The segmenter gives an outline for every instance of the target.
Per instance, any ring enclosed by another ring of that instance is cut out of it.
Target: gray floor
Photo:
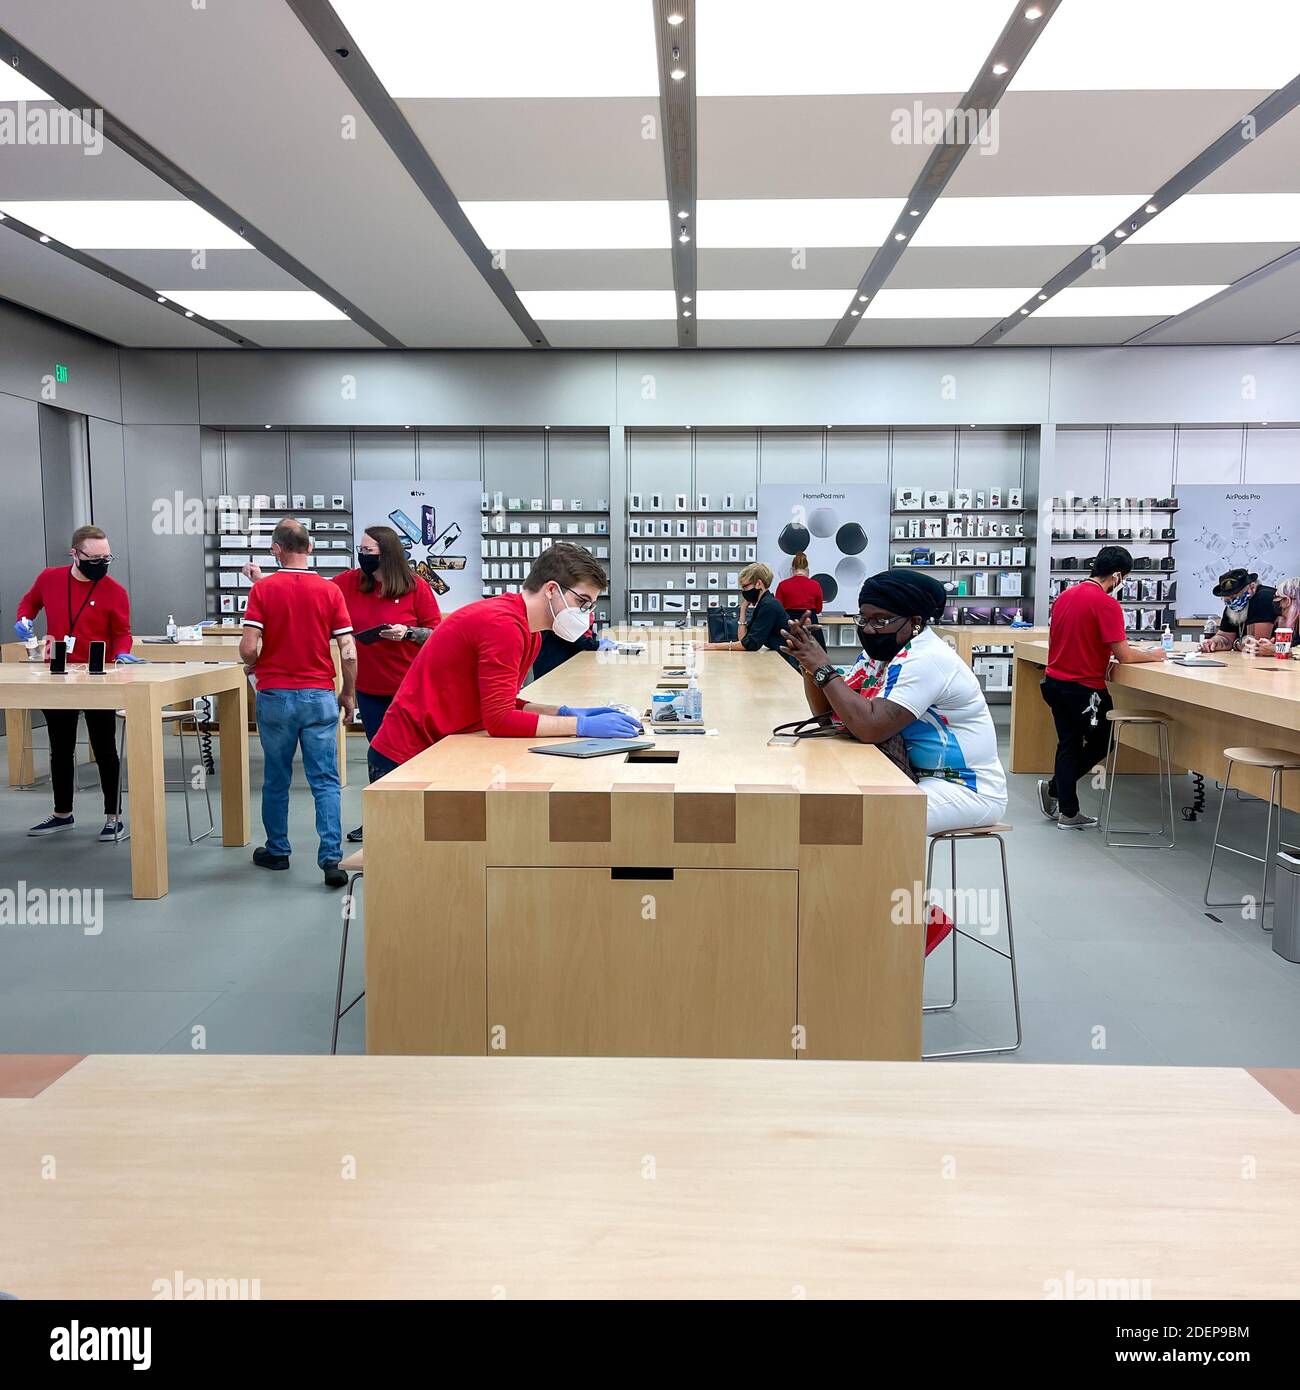
[[[299,780],[291,807],[291,835],[297,851],[287,874],[252,868],[248,850],[223,849],[218,840],[188,847],[180,794],[168,795],[172,892],[159,902],[134,902],[129,895],[129,850],[98,844],[98,788],[78,794],[78,828],[47,840],[29,840],[21,832],[48,813],[48,789],[0,790],[0,886],[103,888],[104,930],[90,937],[74,926],[0,926],[0,1052],[327,1052],[340,935],[339,894],[325,890],[316,866],[310,797]],[[1218,791],[1209,783],[1206,818],[1180,825],[1174,851],[1108,851],[1097,833],[1065,832],[1041,819],[1033,778],[1012,777],[1008,845],[1025,1036],[1022,1051],[999,1060],[1090,1063],[1300,1066],[1300,968],[1271,952],[1271,937],[1236,910],[1215,909],[1216,923],[1200,904]],[[960,1002],[952,1013],[927,1017],[926,1048],[936,1050],[1010,1041],[1012,1026],[1006,964],[977,945],[962,943]],[[962,850],[961,885],[992,888],[998,881],[992,845]],[[1263,807],[1256,801],[1230,802],[1230,831],[1243,846],[1263,836]],[[1150,819],[1157,813],[1152,779],[1127,777],[1122,788],[1124,811]],[[344,827],[358,823],[364,769],[362,744],[352,740],[351,786],[344,793]],[[1228,857],[1216,897],[1255,892],[1254,867]],[[364,1050],[364,1000],[343,1020],[340,1052]],[[938,1000],[947,982],[946,946],[930,959],[926,998]],[[353,934],[347,999],[360,987],[364,906]],[[1191,801],[1191,781],[1176,781],[1175,808]],[[253,772],[255,821],[260,772],[255,744]],[[1005,740],[1005,707],[996,711]],[[1085,789],[1085,809],[1099,797]]]

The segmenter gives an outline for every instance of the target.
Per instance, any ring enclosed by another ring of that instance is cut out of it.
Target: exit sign
[[[69,372],[68,367],[64,364],[55,363],[55,379],[57,383],[67,383],[69,379]]]

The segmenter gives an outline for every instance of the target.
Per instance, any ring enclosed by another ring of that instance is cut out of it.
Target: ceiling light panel
[[[183,308],[214,321],[316,321],[345,320],[347,315],[312,290],[284,291],[163,289],[158,292]]]
[[[519,298],[530,315],[539,322],[570,321],[629,321],[674,320],[678,314],[674,291],[664,290],[519,290]]]
[[[0,64],[0,102],[36,101],[47,102],[53,100],[46,93],[7,64]]]
[[[610,200],[606,201],[501,201],[465,202],[460,205],[486,246],[493,250],[669,249],[671,245],[671,220],[665,200]]]
[[[1201,89],[1272,91],[1295,77],[1300,46],[1300,6],[1293,0],[1168,0],[1126,0],[1119,10],[1100,4],[1067,0],[1053,16],[1009,86],[1012,91],[1194,90]]]
[[[1082,247],[1105,235],[1150,195],[1141,192],[1109,195],[1086,195],[983,197],[941,197],[916,229],[911,244],[917,247],[1048,246]]]
[[[864,319],[954,319],[963,318],[1000,319],[1013,312],[1036,292],[1034,288],[998,287],[964,288],[881,289],[863,312]]]
[[[906,203],[903,199],[809,199],[701,199],[697,204],[697,243],[702,249],[715,248],[740,249],[810,247],[876,247],[883,243]]]
[[[839,290],[698,290],[697,315],[702,320],[779,320],[838,319],[852,298],[853,290],[851,286]]]
[[[1153,285],[1149,286],[1083,286],[1064,289],[1037,308],[1034,318],[1060,318],[1126,316],[1166,316],[1178,314],[1225,289],[1224,285]]]
[[[1242,194],[1188,194],[1178,199],[1128,238],[1130,244],[1160,244],[1279,242],[1300,243],[1300,193],[1246,193]]]
[[[248,249],[244,239],[195,204],[184,200],[78,201],[0,202],[0,211],[29,225],[65,245],[84,250],[193,249],[219,250]]]
[[[647,0],[567,0],[559,10],[532,0],[493,0],[489,3],[466,3],[462,0],[333,0],[333,7],[391,96],[395,98],[545,98],[658,97],[658,80],[653,8]]]
[[[785,0],[698,0],[695,15],[696,89],[699,96],[805,95],[880,93],[964,93],[976,78],[1008,18],[1007,0],[930,0],[893,5],[866,3],[862,0],[803,0],[796,6]]]

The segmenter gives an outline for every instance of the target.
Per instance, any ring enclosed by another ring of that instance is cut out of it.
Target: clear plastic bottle
[[[1164,626],[1161,641],[1162,650],[1167,654],[1172,654],[1174,650],[1174,638],[1167,622]]]
[[[686,715],[688,720],[699,721],[702,717],[702,699],[696,676],[692,671],[688,681],[686,701]]]
[[[178,640],[178,629],[173,615],[169,614],[166,623],[165,634],[168,640],[174,642]]]

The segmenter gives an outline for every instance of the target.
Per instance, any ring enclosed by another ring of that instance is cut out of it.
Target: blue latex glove
[[[598,644],[598,650],[617,650],[619,645],[618,642],[606,637],[600,637]]]
[[[613,706],[603,705],[592,707],[578,707],[560,706],[557,711],[560,716],[577,717],[585,715],[594,715],[613,712],[617,712]]]
[[[144,664],[144,659],[136,657],[128,653],[123,653],[115,658],[115,664]]]
[[[31,619],[20,619],[14,623],[14,630],[19,640],[26,642],[29,639],[34,635],[34,628]]]
[[[585,712],[577,714],[577,732],[579,736],[599,738],[627,738],[636,736],[642,731],[638,722],[623,712],[612,710],[604,710],[596,713]]]

